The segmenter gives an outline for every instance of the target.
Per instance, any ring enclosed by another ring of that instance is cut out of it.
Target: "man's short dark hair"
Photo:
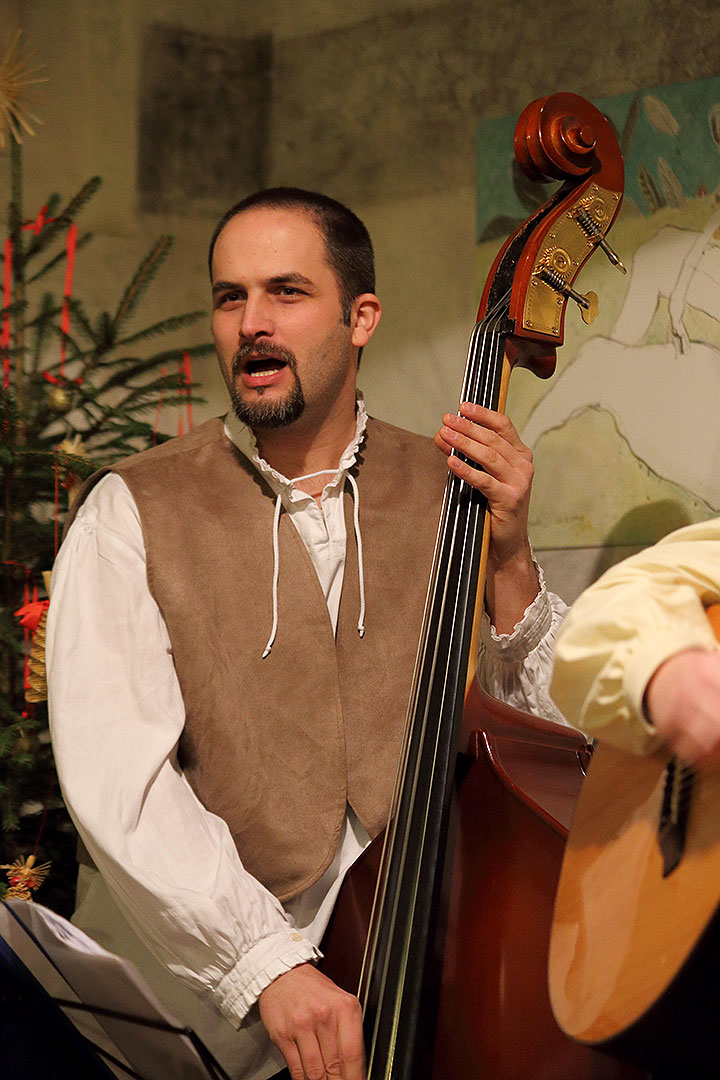
[[[336,276],[340,292],[343,320],[348,326],[353,299],[362,294],[375,292],[374,252],[368,231],[362,221],[342,203],[322,194],[291,187],[278,187],[260,191],[241,200],[226,212],[215,229],[210,243],[208,262],[211,276],[214,247],[220,232],[231,219],[247,210],[255,208],[300,209],[307,213],[319,227],[325,239],[328,261]]]

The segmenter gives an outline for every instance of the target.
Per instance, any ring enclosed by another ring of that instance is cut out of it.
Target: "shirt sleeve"
[[[658,747],[658,735],[643,715],[643,698],[650,678],[666,658],[691,647],[712,650],[719,648],[705,613],[706,607],[720,600],[720,518],[672,532],[653,547],[611,568],[577,600],[557,638],[552,692],[560,707],[584,730],[630,752],[647,753]]]
[[[548,591],[541,566],[536,563],[540,587],[538,594],[510,634],[498,634],[484,611],[482,617],[478,661],[478,677],[488,693],[514,707],[559,723],[567,722],[550,695],[550,680],[552,669],[554,639],[568,609],[560,597]]]
[[[46,643],[51,734],[62,791],[79,833],[127,919],[153,954],[184,982],[211,995],[222,1013],[236,1028],[264,988],[281,973],[320,955],[314,945],[296,930],[278,900],[244,869],[226,823],[201,805],[178,765],[177,749],[185,714],[166,627],[146,582],[145,553],[137,507],[122,479],[111,474],[100,481],[81,507],[60,550],[53,574]]]

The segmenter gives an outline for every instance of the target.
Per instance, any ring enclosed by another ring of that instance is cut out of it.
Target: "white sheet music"
[[[110,1009],[138,1018],[164,1022],[177,1027],[182,1026],[159,1002],[131,963],[107,951],[61,916],[33,902],[13,900],[0,906],[0,933],[20,959],[52,997],[80,1001],[91,1006]],[[67,1010],[67,1015],[86,1037],[131,1066],[146,1080],[208,1080],[208,1071],[189,1038],[184,1035],[156,1030],[124,1020],[92,1017],[77,1010]],[[117,1077],[126,1077],[128,1073],[109,1065]]]

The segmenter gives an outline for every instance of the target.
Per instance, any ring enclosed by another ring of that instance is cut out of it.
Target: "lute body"
[[[604,1047],[656,1070],[674,1070],[678,1076],[715,1077],[720,1074],[720,984],[717,978],[720,952],[720,774],[677,773],[678,764],[665,752],[639,758],[600,742],[580,796],[563,863],[554,914],[550,958],[550,989],[554,1012],[563,1031],[586,1044]],[[720,621],[718,606],[708,612],[717,637]],[[673,814],[682,827],[680,840],[673,836]]]

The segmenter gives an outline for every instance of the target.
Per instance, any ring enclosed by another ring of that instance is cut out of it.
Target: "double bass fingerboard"
[[[438,978],[436,941],[442,936],[441,903],[448,832],[474,612],[484,551],[488,540],[485,497],[449,471],[447,480],[412,687],[404,740],[359,994],[363,1006],[369,1080],[420,1080],[423,1070],[419,1062],[431,1054],[433,1004]],[[473,328],[460,398],[497,411],[500,402],[506,338],[511,329],[507,315],[509,294]]]

